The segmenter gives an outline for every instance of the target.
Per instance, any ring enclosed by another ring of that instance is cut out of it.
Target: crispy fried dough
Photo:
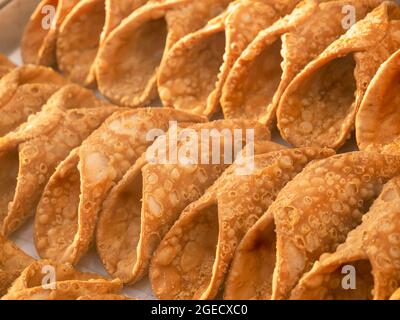
[[[379,195],[383,184],[400,173],[400,158],[373,153],[355,152],[334,156],[309,165],[282,189],[276,200],[262,217],[249,231],[240,243],[235,255],[225,289],[225,299],[270,299],[287,299],[291,291],[304,273],[310,270],[313,264],[323,253],[335,251],[338,245],[344,242],[348,233],[360,223],[363,214],[367,212],[372,201]]]
[[[218,111],[222,87],[233,64],[247,46],[261,30],[267,28],[282,16],[291,11],[299,0],[295,0],[275,3],[272,1],[243,0],[234,2],[220,16],[212,20],[203,28],[183,38],[171,48],[161,65],[158,81],[159,92],[163,105],[209,116]],[[316,1],[312,0],[310,2],[316,5]]]
[[[157,97],[157,74],[159,66],[167,52],[180,38],[202,27],[212,18],[221,13],[231,0],[205,0],[199,1],[177,0],[168,0],[164,1],[152,1],[135,11],[116,28],[109,36],[100,50],[95,67],[100,92],[116,104],[135,107],[140,106]]]
[[[356,133],[358,146],[361,150],[376,151],[380,152],[386,145],[386,147],[400,138],[400,49],[388,59],[380,68],[370,84],[363,100],[359,111],[356,118]],[[399,148],[397,152],[400,152]]]
[[[17,66],[6,57],[4,55],[0,54],[0,79],[16,67]]]
[[[119,108],[115,107],[101,107],[99,108],[62,110],[57,108],[50,111],[44,111],[34,116],[18,130],[0,139],[0,175],[5,178],[8,183],[2,183],[0,198],[0,234],[9,235],[21,226],[34,212],[46,184],[60,162],[66,158],[73,149],[77,147],[114,112]]]
[[[84,0],[79,3],[67,17],[61,26],[57,42],[57,58],[59,67],[64,74],[74,82],[87,86],[93,86],[95,82],[94,67],[94,63],[100,46],[110,32],[126,17],[136,9],[147,2],[147,0]]]
[[[46,288],[40,286],[20,291],[10,293],[2,297],[1,300],[75,300],[82,296],[97,294],[103,295],[104,294],[119,294],[122,290],[122,281],[116,280],[111,281],[99,279],[97,280],[90,280],[86,281],[78,280],[71,280],[56,282],[54,289]]]
[[[242,118],[253,119],[271,125],[275,118],[278,103],[284,91],[296,75],[310,62],[315,58],[330,44],[347,31],[343,26],[344,15],[343,8],[350,5],[354,8],[356,21],[364,18],[367,13],[380,4],[382,0],[371,1],[367,0],[343,0],[320,3],[313,12],[305,7],[298,13],[301,15],[293,14],[260,33],[238,59],[231,71],[224,87],[221,102],[225,117],[230,118]]]
[[[15,69],[10,72],[0,80],[0,109],[1,113],[0,122],[0,137],[15,129],[21,124],[27,120],[30,115],[40,111],[42,107],[53,94],[63,86],[67,84],[66,80],[49,68],[39,66],[27,65]]]
[[[400,29],[400,9],[397,3],[386,1],[349,29],[347,33],[334,42],[317,58],[305,67],[301,73],[295,77],[283,95],[277,112],[278,126],[283,137],[294,146],[325,146],[337,149],[349,138],[354,125],[355,117],[368,85],[381,64],[395,51],[399,48],[400,44],[398,33]]]
[[[132,283],[137,281],[147,273],[150,260],[160,241],[178,218],[182,210],[190,203],[198,199],[231,163],[230,159],[225,158],[225,152],[229,145],[237,146],[246,144],[247,135],[243,133],[248,129],[254,130],[254,141],[263,141],[256,145],[255,152],[269,148],[274,150],[284,147],[270,142],[263,142],[271,137],[267,129],[256,122],[239,120],[220,120],[186,128],[179,133],[182,138],[191,132],[196,137],[196,141],[185,141],[178,140],[178,150],[191,150],[195,153],[200,152],[199,157],[194,164],[186,164],[179,161],[172,161],[164,163],[150,161],[147,156],[137,161],[120,182],[110,193],[104,204],[98,223],[96,237],[97,250],[106,269],[113,277],[118,277],[125,283]],[[150,147],[155,150],[160,149],[158,145],[167,145],[165,153],[170,155],[176,148],[171,141],[166,142],[162,137]],[[213,140],[201,141],[201,133],[206,130],[213,130]],[[215,141],[220,152],[215,159],[216,153],[212,152]],[[241,135],[233,136],[235,130],[240,131]],[[224,136],[228,130],[228,137]]]
[[[56,43],[59,29],[66,16],[79,1],[80,0],[42,0],[31,17],[26,27],[21,43],[21,48],[22,58],[25,64],[36,64],[50,66],[56,66]],[[54,13],[54,17],[51,15]]]
[[[148,147],[151,143],[148,136],[154,129],[165,130],[169,127],[169,121],[188,122],[203,122],[205,118],[170,109],[162,108],[147,108],[128,111],[118,112],[111,117],[83,143],[81,147],[76,149],[60,164],[48,183],[38,206],[35,224],[35,239],[36,247],[41,257],[51,259],[55,261],[76,264],[89,248],[92,240],[98,213],[108,193],[115,183],[117,183]]]
[[[94,294],[92,295],[88,295],[79,297],[77,300],[98,300],[96,301],[103,300],[113,301],[116,300],[136,300],[122,295],[112,294]]]
[[[291,149],[268,153],[254,156],[254,169],[248,175],[237,175],[235,165],[229,168],[225,174],[209,189],[203,197],[186,208],[179,219],[161,242],[152,260],[150,278],[154,292],[159,299],[212,299],[217,295],[222,284],[237,245],[250,227],[255,223],[275,199],[280,189],[304,168],[306,164],[315,159],[327,158],[335,153],[330,149],[309,148],[299,150]]]
[[[8,294],[14,293],[28,289],[45,285],[50,285],[55,282],[74,280],[85,281],[97,279],[107,280],[105,278],[95,273],[82,272],[76,269],[71,264],[60,264],[47,260],[40,260],[32,263],[24,269],[9,289]],[[45,276],[52,274],[47,278]]]
[[[390,298],[390,300],[400,300],[400,287]]]
[[[384,187],[381,194],[371,207],[369,212],[364,215],[361,225],[349,233],[345,243],[339,246],[334,253],[322,255],[319,261],[315,263],[311,271],[305,274],[291,294],[291,299],[305,299],[364,300],[370,299],[379,300],[388,300],[398,287],[400,282],[400,178],[398,177],[388,182]],[[349,289],[343,286],[346,282],[344,278],[349,272],[343,272],[344,266],[354,268],[354,281],[355,287]]]
[[[35,260],[26,254],[21,250],[13,243],[0,235],[0,297],[7,292],[7,290],[12,283],[28,265],[32,263]]]

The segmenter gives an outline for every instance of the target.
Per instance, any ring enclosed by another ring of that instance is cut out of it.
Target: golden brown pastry
[[[227,170],[215,184],[198,200],[189,205],[184,211],[178,220],[162,241],[152,260],[150,278],[153,290],[157,297],[161,299],[213,299],[219,292],[237,245],[250,227],[256,222],[275,199],[281,188],[303,169],[306,164],[315,159],[325,158],[334,154],[333,150],[315,148],[289,149],[254,156],[254,168],[247,174],[243,175],[237,172],[241,164],[235,164]]]
[[[283,93],[292,80],[304,67],[321,53],[329,45],[347,31],[343,24],[347,21],[343,10],[350,5],[355,13],[354,17],[357,21],[365,17],[367,13],[380,4],[382,0],[371,1],[367,0],[340,0],[319,3],[315,8],[308,6],[302,6],[287,17],[261,32],[242,54],[234,65],[225,83],[222,94],[221,103],[225,117],[230,118],[240,118],[253,119],[271,125],[275,119],[277,106]]]
[[[21,50],[23,62],[26,64],[36,64],[48,66],[56,66],[56,43],[60,27],[66,16],[80,0],[41,0],[35,11],[32,15],[26,27],[21,43]]]
[[[35,260],[29,256],[16,246],[14,243],[0,235],[0,297],[5,294],[10,286],[13,282],[21,273],[26,267]]]
[[[362,152],[352,152],[338,155],[312,163],[283,188],[276,200],[262,217],[247,233],[237,248],[226,283],[224,295],[225,299],[287,299],[303,274],[310,270],[313,264],[323,253],[334,252],[340,244],[344,242],[349,232],[361,223],[361,218],[368,210],[371,204],[378,196],[385,182],[400,174],[400,158],[388,155]]]
[[[59,262],[67,262],[75,265],[87,251],[91,243],[97,220],[98,213],[110,189],[116,184],[143,153],[152,142],[149,135],[153,129],[166,130],[170,121],[185,122],[203,122],[204,118],[171,109],[161,108],[145,108],[135,110],[123,111],[115,113],[78,148],[72,151],[68,157],[59,165],[46,186],[38,206],[35,222],[35,242],[38,253],[41,257]]]
[[[100,279],[106,280],[105,278],[95,273],[83,272],[79,271],[69,264],[60,264],[47,260],[41,260],[33,262],[23,270],[19,276],[8,290],[8,294],[14,293],[41,286],[51,286],[53,283],[58,282],[72,280],[86,281]]]
[[[400,54],[400,49],[390,57],[386,62],[382,64],[369,86],[362,103],[356,118],[356,133],[358,146],[362,150],[375,151],[380,152],[384,150],[388,151],[389,145],[393,143],[392,151],[398,153],[400,150],[396,146],[396,142],[400,136]]]
[[[66,158],[71,151],[78,146],[113,113],[117,111],[117,107],[106,107],[63,110],[58,108],[62,106],[58,104],[50,104],[48,109],[30,118],[27,123],[23,125],[17,130],[0,139],[0,176],[2,181],[0,196],[0,234],[9,235],[20,227],[29,217],[33,215],[46,184],[60,162]],[[52,110],[50,106],[55,106]]]
[[[57,59],[60,70],[72,81],[87,86],[95,85],[94,64],[99,48],[110,32],[126,17],[132,12],[147,2],[147,0],[83,0],[78,4],[66,18],[64,22],[61,26],[57,41]]]
[[[86,280],[88,281],[80,280],[69,280],[57,282],[54,284],[55,288],[48,288],[41,286],[39,286],[23,290],[9,293],[2,297],[1,300],[77,300],[79,297],[96,294],[102,295],[107,294],[119,294],[122,290],[122,283],[118,280],[111,280],[113,281],[99,279]]]
[[[155,161],[150,157],[152,149],[157,150],[163,145],[167,144],[165,152],[168,156],[175,147],[172,141],[167,142],[160,137],[148,150],[147,155],[138,160],[125,175],[123,179],[112,190],[104,203],[97,226],[96,239],[97,250],[106,269],[113,277],[118,277],[125,283],[132,283],[137,281],[147,273],[151,258],[160,241],[169,230],[187,205],[201,197],[205,191],[222,173],[231,164],[233,159],[226,158],[226,152],[231,145],[244,145],[248,142],[244,133],[247,129],[254,130],[254,140],[261,142],[255,148],[257,153],[259,148],[275,150],[284,147],[270,142],[264,142],[270,138],[269,131],[259,124],[255,122],[244,120],[220,120],[192,126],[179,132],[180,136],[185,137],[191,131],[196,137],[196,141],[177,140],[178,150],[190,150],[193,155],[197,154],[195,161],[190,165],[180,159],[166,163]],[[213,130],[213,140],[201,141],[201,133],[206,130]],[[211,152],[216,145],[220,152]],[[234,131],[241,131],[240,135],[234,136]],[[228,136],[223,135],[228,130]]]
[[[278,126],[284,139],[295,146],[326,146],[336,149],[342,146],[350,136],[353,128],[356,114],[369,84],[381,64],[395,51],[400,47],[400,8],[395,2],[386,1],[349,29],[347,33],[334,42],[320,55],[303,69],[290,84],[283,95],[277,112]]]
[[[212,18],[220,14],[232,0],[204,0],[200,1],[184,0],[166,0],[164,1],[152,1],[134,12],[110,34],[101,48],[95,66],[99,89],[102,94],[115,103],[122,105],[134,107],[142,106],[157,97],[157,75],[159,67],[168,50],[182,37],[202,27]]]
[[[281,17],[291,11],[299,0],[286,1],[240,0],[231,3],[227,10],[211,21],[201,29],[184,37],[173,46],[166,56],[161,65],[158,80],[158,86],[160,97],[164,105],[175,108],[209,116],[218,111],[222,88],[233,65],[242,52],[261,30],[268,27]],[[307,12],[317,5],[314,0],[310,0],[300,9]]]
[[[309,272],[303,276],[291,295],[291,299],[305,299],[364,300],[368,299],[381,300],[388,300],[398,287],[400,280],[400,178],[396,177],[385,185],[380,195],[371,207],[368,213],[363,216],[361,225],[349,233],[345,243],[339,246],[334,253],[322,255]]]
[[[0,137],[15,129],[27,120],[29,116],[41,110],[43,106],[52,95],[62,87],[67,84],[66,80],[50,68],[40,66],[26,65],[14,69],[3,77],[0,81],[0,110],[1,114],[0,121]]]

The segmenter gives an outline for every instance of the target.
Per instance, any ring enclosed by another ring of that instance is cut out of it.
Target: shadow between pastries
[[[80,100],[84,102],[91,102],[93,97],[95,107],[97,103],[93,96],[86,97],[87,92],[78,90],[73,86],[62,89],[50,98],[43,111],[29,118],[27,122],[14,131],[5,136],[0,138],[0,175],[2,182],[0,190],[0,234],[9,235],[18,229],[29,217],[33,215],[46,184],[60,162],[64,160],[73,149],[77,147],[113,113],[117,111],[119,107],[106,106],[90,108],[90,103],[87,108],[75,109],[67,109]],[[69,97],[68,93],[81,93],[84,95]]]
[[[16,278],[18,278],[22,271],[35,260],[20,249],[11,241],[0,235],[0,297],[4,295],[7,291]]]
[[[333,150],[314,148],[276,151],[257,155],[253,158],[254,166],[246,175],[240,172],[242,164],[235,164],[228,168],[218,181],[198,200],[186,207],[179,219],[163,239],[152,260],[150,272],[150,278],[153,290],[159,299],[214,299],[221,288],[235,250],[240,241],[250,227],[256,222],[275,199],[280,189],[305,167],[307,163],[315,159],[325,158],[334,154]]]
[[[345,242],[338,247],[334,253],[322,255],[309,272],[303,276],[291,295],[291,299],[368,300],[366,299],[383,300],[388,300],[399,286],[400,280],[400,178],[396,177],[385,185],[380,195],[375,201],[368,212],[363,217],[361,225],[349,233]],[[344,266],[354,268],[354,281],[355,287],[348,289],[343,288],[343,279],[347,273],[342,271]]]
[[[135,10],[147,2],[147,0],[81,0],[68,15],[61,26],[57,40],[57,60],[60,70],[72,81],[85,86],[94,86],[96,81],[94,73],[94,64],[99,49],[110,32],[120,24],[122,20]]]
[[[368,88],[356,118],[356,134],[358,147],[362,150],[399,154],[400,150],[399,146],[400,130],[400,49],[390,57],[386,62],[382,64]]]
[[[394,52],[400,47],[399,29],[400,25],[400,8],[395,2],[385,1],[347,31],[344,35],[334,42],[322,53],[299,73],[287,88],[281,99],[277,112],[278,126],[284,139],[295,146],[324,146],[336,149],[342,146],[349,138],[354,127],[356,115],[368,86],[381,64]]]
[[[1,113],[0,122],[0,137],[15,129],[27,120],[29,116],[40,111],[50,97],[68,82],[61,76],[51,69],[40,66],[26,65],[14,69],[3,77],[0,81],[0,109]]]
[[[254,140],[262,142],[262,146],[257,145],[256,150],[262,147],[274,149],[283,147],[268,141],[270,137],[270,132],[256,122],[244,120],[220,120],[212,122],[191,126],[180,131],[177,146],[164,136],[159,138],[141,159],[128,171],[124,177],[110,193],[103,206],[98,223],[96,237],[97,250],[106,269],[113,277],[119,278],[125,283],[134,283],[147,274],[150,261],[156,248],[187,205],[201,197],[209,186],[220,176],[233,160],[235,156],[228,146],[243,146],[248,142],[247,135],[242,134],[249,129],[254,131]],[[166,162],[158,161],[151,153],[161,151],[163,145],[167,145],[164,152],[168,155],[179,150],[179,157],[176,162],[169,158]],[[189,152],[190,162],[186,163],[180,157],[182,152]],[[200,138],[203,131],[209,131],[212,136],[212,140]],[[235,130],[240,131],[241,135],[234,135]],[[191,140],[186,141],[185,137],[190,135]],[[220,152],[214,152],[216,146]]]
[[[59,165],[46,186],[38,206],[35,221],[35,242],[38,253],[41,257],[59,262],[67,262],[75,265],[88,250],[92,240],[97,220],[98,213],[110,189],[116,184],[143,153],[152,142],[149,137],[153,129],[162,130],[167,130],[170,121],[185,122],[203,122],[204,118],[171,109],[161,108],[146,108],[133,110],[117,112],[107,119],[104,124],[85,140],[79,148],[74,149],[66,159]]]
[[[242,52],[260,31],[268,27],[281,17],[292,10],[299,1],[261,1],[244,0],[233,2],[221,15],[212,20],[203,28],[184,37],[173,46],[166,56],[161,65],[158,80],[158,89],[163,105],[207,116],[211,116],[220,109],[219,101],[221,96],[222,88],[233,65]],[[307,12],[307,6],[315,5],[315,1],[310,1],[303,7]]]
[[[182,37],[203,27],[211,19],[218,15],[227,7],[231,0],[204,0],[200,1],[178,0],[169,0],[167,1],[152,1],[134,12],[117,27],[109,36],[100,49],[95,68],[100,92],[110,100],[120,105],[135,107],[141,106],[157,97],[157,76],[159,67],[168,50]]]
[[[238,59],[230,72],[222,91],[221,103],[225,118],[244,118],[256,120],[269,125],[273,124],[280,99],[286,88],[295,77],[304,67],[321,53],[333,42],[346,32],[344,25],[346,21],[343,9],[351,5],[354,10],[356,22],[364,17],[367,13],[384,1],[357,0],[351,1],[332,1],[315,4],[304,5],[266,29],[259,33]]]
[[[25,64],[32,64],[48,66],[56,66],[56,44],[59,31],[61,25],[67,15],[80,0],[41,0],[27,24],[21,42],[21,51],[22,59]]]
[[[310,164],[282,189],[275,201],[261,218],[247,233],[237,248],[226,283],[224,295],[225,299],[288,299],[291,292],[303,275],[311,269],[314,263],[324,253],[334,252],[346,239],[348,233],[360,224],[363,215],[368,211],[371,204],[379,195],[384,184],[393,177],[399,175],[400,159],[394,156],[362,152],[353,152],[334,156]]]

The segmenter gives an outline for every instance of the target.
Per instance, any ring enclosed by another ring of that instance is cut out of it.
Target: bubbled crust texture
[[[261,1],[245,1],[233,2],[227,10],[218,17],[210,21],[204,28],[181,39],[169,52],[161,67],[158,80],[160,97],[164,105],[186,110],[199,114],[210,116],[218,110],[222,87],[233,64],[242,52],[256,35],[260,31],[269,25],[273,19],[277,19],[277,15],[270,6]]]
[[[26,267],[35,260],[26,254],[21,250],[13,243],[9,240],[0,235],[0,296],[6,293],[7,290],[12,283]]]
[[[135,107],[145,104],[157,96],[157,89],[156,82],[158,70],[162,60],[166,53],[178,39],[202,27],[212,18],[223,10],[230,1],[226,0],[215,0],[193,1],[172,0],[168,1],[151,1],[137,10],[131,15],[112,32],[100,50],[98,59],[96,63],[96,72],[100,91],[111,100],[118,104]]]
[[[117,108],[109,107],[69,110],[65,111],[56,109],[51,111],[44,111],[30,121],[18,131],[0,139],[0,151],[11,153],[18,149],[19,165],[17,177],[17,183],[14,190],[10,190],[13,195],[13,199],[8,205],[8,211],[1,223],[1,233],[8,235],[16,230],[32,213],[36,207],[46,184],[60,162],[67,157],[71,150],[78,146],[114,112]],[[27,130],[30,126],[38,130],[32,134]]]
[[[92,65],[96,57],[98,49],[100,45],[100,36],[104,28],[106,16],[104,0],[83,0],[78,3],[67,17],[61,26],[57,40],[57,60],[60,70],[72,81],[83,85],[90,86],[94,84],[95,80],[92,69]]]
[[[25,64],[36,64],[48,66],[56,66],[56,43],[59,29],[67,14],[80,0],[42,0],[35,11],[32,15],[25,29],[21,44],[21,50],[22,58]],[[50,21],[48,6],[52,6],[56,9],[55,12],[54,21]],[[45,23],[53,23],[52,28],[45,28],[43,27]]]
[[[348,139],[354,124],[355,117],[368,85],[379,67],[398,47],[400,43],[395,35],[399,27],[397,17],[399,8],[394,3],[385,2],[348,30],[346,34],[333,43],[315,60],[308,65],[292,82],[283,95],[278,112],[278,125],[282,135],[285,139],[295,146],[317,145],[338,148]],[[341,78],[341,82],[335,81]]]
[[[372,266],[373,282],[360,285],[351,294],[360,299],[366,299],[371,296],[375,299],[389,299],[400,284],[400,252],[399,248],[400,240],[400,179],[397,177],[388,182],[384,187],[379,197],[371,207],[368,213],[363,216],[362,224],[349,233],[346,242],[338,247],[335,253],[323,255],[310,272],[303,277],[290,296],[295,299],[324,299],[329,298],[336,299],[347,298],[346,290],[341,290],[336,286],[341,283],[335,282],[335,273],[344,265],[352,265],[353,261],[362,260],[366,261]],[[356,270],[357,276],[366,279],[368,275],[362,274],[362,270]]]
[[[390,148],[388,145],[395,143],[396,139],[400,137],[400,128],[398,124],[400,120],[400,114],[397,109],[400,103],[400,83],[398,79],[400,78],[400,50],[395,53],[382,65],[373,79],[367,91],[362,103],[356,119],[356,128],[357,142],[360,149],[379,152],[386,148]]]
[[[87,281],[74,280],[55,282],[55,289],[50,290],[39,286],[15,292],[8,293],[1,298],[1,300],[75,300],[82,296],[97,294],[117,294],[121,292],[122,288],[122,283],[118,280],[109,281],[107,280],[96,280],[92,279]]]
[[[184,211],[178,221],[168,233],[157,250],[153,258],[150,276],[153,289],[159,299],[213,299],[217,294],[237,245],[246,232],[259,218],[275,199],[280,189],[298,173],[311,160],[326,157],[332,155],[334,151],[309,148],[302,150],[290,150],[278,151],[255,156],[254,161],[255,168],[248,175],[240,175],[237,171],[239,164],[235,164],[226,171],[222,176],[206,193],[203,197],[189,205]],[[206,229],[211,231],[202,234]]]
[[[86,140],[80,148],[74,150],[66,160],[60,164],[47,186],[38,207],[35,223],[35,239],[37,250],[42,257],[75,264],[87,250],[91,242],[97,218],[98,211],[111,187],[122,178],[125,173],[137,160],[150,144],[146,139],[147,132],[154,128],[166,130],[170,120],[190,122],[203,121],[200,117],[168,109],[156,109],[148,108],[131,111],[122,111],[113,115],[97,130]]]
[[[13,70],[0,80],[0,108],[2,115],[0,118],[0,137],[13,130],[26,121],[31,114],[38,112],[51,96],[59,89],[66,84],[66,80],[61,77],[61,76],[51,69],[43,67],[30,65],[26,65]]]
[[[221,104],[225,117],[230,118],[248,118],[261,121],[269,105],[272,101],[273,96],[281,78],[281,55],[285,55],[285,51],[281,51],[281,43],[280,39],[281,35],[290,31],[294,28],[299,26],[303,23],[305,19],[310,17],[317,8],[316,1],[310,1],[306,2],[293,11],[292,10],[299,1],[287,1],[286,6],[279,6],[269,3],[265,9],[269,8],[268,21],[265,28],[260,32],[243,52],[234,64],[227,78],[222,91]]]
[[[103,206],[97,229],[97,248],[104,265],[111,275],[129,283],[135,282],[147,273],[149,262],[160,241],[165,235],[179,216],[180,212],[189,204],[198,199],[213,182],[218,178],[228,165],[221,154],[218,164],[207,164],[189,165],[170,163],[166,164],[148,163],[146,159],[141,159],[129,170],[121,181],[110,193]],[[259,124],[253,122],[240,120],[220,120],[213,122],[195,125],[188,128],[199,134],[204,129],[215,129],[221,132],[227,129],[232,133],[236,129],[244,130],[255,127],[255,141],[269,139],[269,132]],[[190,143],[179,142],[179,148],[192,148]],[[198,150],[203,147],[202,142],[197,142]],[[167,143],[167,155],[172,147]],[[211,152],[207,161],[212,163]],[[220,139],[222,149],[224,144],[224,139]],[[158,140],[152,147],[157,148]],[[274,144],[270,148],[277,148]],[[114,225],[117,220],[119,225]],[[245,141],[240,141],[245,145]]]
[[[313,262],[318,259],[321,254],[334,251],[338,245],[344,242],[348,233],[361,222],[361,217],[368,209],[370,204],[379,194],[383,185],[391,178],[400,173],[400,158],[371,153],[355,152],[335,156],[310,165],[299,175],[287,185],[274,204],[270,207],[270,211],[274,213],[277,238],[277,263],[274,273],[273,298],[287,298],[289,294],[303,273],[311,268]]]
[[[87,281],[93,279],[101,279],[106,280],[106,279],[97,274],[84,272],[79,271],[69,264],[62,264],[54,263],[50,261],[46,260],[42,260],[33,262],[23,270],[19,276],[16,280],[8,290],[8,294],[14,293],[28,289],[42,286],[43,275],[47,273],[51,267],[54,272],[54,278],[57,282],[64,281],[72,280]]]
[[[400,164],[398,157],[380,155],[373,153],[355,152],[335,156],[312,163],[283,188],[276,200],[264,215],[245,236],[236,253],[227,285],[226,297],[232,299],[254,298],[259,299],[286,299],[303,274],[311,269],[312,265],[323,253],[332,252],[345,241],[348,233],[361,223],[361,217],[367,211],[372,202],[379,194],[383,185],[390,179],[399,174]],[[255,272],[242,272],[242,278],[238,278],[241,268],[246,267]]]

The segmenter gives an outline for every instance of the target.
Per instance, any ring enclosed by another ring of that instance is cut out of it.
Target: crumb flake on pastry
[[[284,6],[280,0],[276,3],[269,1],[240,0],[231,3],[225,12],[211,21],[203,28],[186,36],[176,43],[167,54],[160,67],[158,82],[158,86],[160,97],[164,105],[175,108],[209,116],[218,111],[222,87],[234,63],[241,53],[263,28],[265,29],[294,7],[298,1],[286,1]]]
[[[161,299],[214,299],[221,287],[237,245],[250,227],[256,222],[275,199],[280,189],[303,169],[311,160],[325,158],[334,154],[333,150],[316,148],[307,148],[303,149],[288,149],[254,156],[254,168],[247,175],[236,174],[238,164],[234,164],[221,177],[199,200],[189,205],[162,241],[152,260],[150,278],[153,290],[157,297]]]
[[[159,67],[168,50],[182,37],[203,27],[208,21],[221,13],[232,0],[204,0],[200,1],[178,0],[166,0],[164,1],[151,1],[134,12],[117,27],[108,37],[101,48],[95,66],[99,89],[102,94],[115,103],[122,105],[134,107],[141,106],[157,97],[157,75]]]
[[[305,274],[291,294],[291,299],[299,299],[362,300],[372,299],[377,300],[388,300],[400,284],[400,178],[396,177],[385,185],[380,195],[375,201],[368,212],[363,217],[361,225],[349,233],[345,242],[338,247],[334,253],[322,255],[309,272]],[[354,278],[354,287],[349,288],[344,286],[344,279],[348,272],[344,267],[352,268]]]
[[[330,44],[347,31],[343,26],[343,7],[350,5],[354,7],[356,20],[360,20],[370,11],[380,4],[382,0],[371,1],[365,0],[344,1],[340,0],[320,3],[313,9],[306,6],[301,7],[286,18],[260,33],[243,53],[234,65],[224,85],[221,104],[226,118],[244,118],[257,120],[270,126],[275,119],[277,106],[284,91],[296,75],[310,62],[315,58]]]
[[[35,221],[35,242],[38,253],[43,258],[50,259],[55,261],[76,264],[87,251],[91,243],[97,220],[98,213],[109,191],[123,176],[153,141],[147,140],[152,129],[167,130],[170,121],[185,122],[203,122],[205,118],[170,109],[162,108],[144,108],[135,110],[121,111],[114,114],[78,148],[71,152],[69,156],[59,165],[46,186],[38,206]]]
[[[12,242],[4,237],[0,235],[0,297],[7,292],[8,289],[16,278],[20,275],[23,270],[35,260],[20,249]]]
[[[278,126],[284,139],[295,146],[324,146],[337,149],[343,145],[350,136],[354,126],[355,117],[369,83],[381,64],[395,51],[399,48],[400,44],[397,34],[399,30],[400,7],[395,3],[386,1],[349,29],[344,35],[334,42],[320,55],[303,69],[295,78],[287,88],[280,101],[277,113]]]
[[[26,27],[21,43],[21,50],[22,58],[25,64],[35,64],[49,66],[56,66],[56,45],[59,29],[67,14],[72,10],[75,5],[79,3],[79,0],[42,0],[32,15]]]
[[[26,65],[17,68],[11,71],[0,80],[0,109],[1,113],[0,122],[0,137],[15,129],[27,120],[29,116],[40,111],[50,97],[63,86],[67,84],[66,80],[50,68],[40,66]]]
[[[281,190],[276,200],[254,226],[250,229],[241,242],[236,251],[226,285],[224,298],[230,299],[287,299],[303,274],[311,269],[312,265],[323,253],[334,252],[338,246],[345,241],[348,233],[361,223],[362,215],[367,212],[371,204],[378,196],[384,184],[400,173],[400,158],[393,156],[362,152],[353,152],[334,156],[310,164]]]
[[[0,175],[3,181],[0,195],[0,234],[9,235],[18,229],[34,212],[46,184],[60,162],[64,160],[73,149],[77,147],[113,113],[117,111],[118,107],[101,107],[97,108],[64,110],[53,108],[33,116],[17,130],[8,134],[0,139]]]
[[[381,152],[384,148],[388,149],[390,144],[395,143],[400,137],[400,50],[395,53],[384,63],[381,66],[370,84],[363,100],[356,118],[356,134],[358,146],[362,150],[374,151]]]
[[[196,141],[185,141],[178,140],[178,150],[190,149],[194,152],[199,152],[197,161],[193,164],[186,164],[179,161],[170,163],[149,162],[148,158],[142,158],[128,171],[124,177],[110,193],[104,203],[97,226],[96,239],[97,250],[106,269],[113,277],[118,277],[125,283],[132,283],[137,281],[147,273],[151,257],[161,240],[178,218],[183,209],[202,195],[232,162],[225,157],[225,146],[247,145],[246,136],[244,132],[248,129],[254,130],[254,141],[261,141],[254,146],[255,152],[269,148],[273,150],[284,147],[267,141],[270,137],[269,131],[259,124],[255,122],[244,120],[220,120],[212,122],[191,126],[180,131],[179,135],[183,137],[190,131],[197,136]],[[201,132],[213,130],[213,140],[202,141]],[[168,140],[165,154],[169,154],[175,148],[174,144]],[[159,139],[150,147],[155,150],[159,149],[157,144],[165,144],[164,139]],[[218,154],[210,152],[215,145],[215,141],[220,151]],[[241,131],[241,135],[234,136],[234,131]],[[228,136],[224,135],[229,130]]]

